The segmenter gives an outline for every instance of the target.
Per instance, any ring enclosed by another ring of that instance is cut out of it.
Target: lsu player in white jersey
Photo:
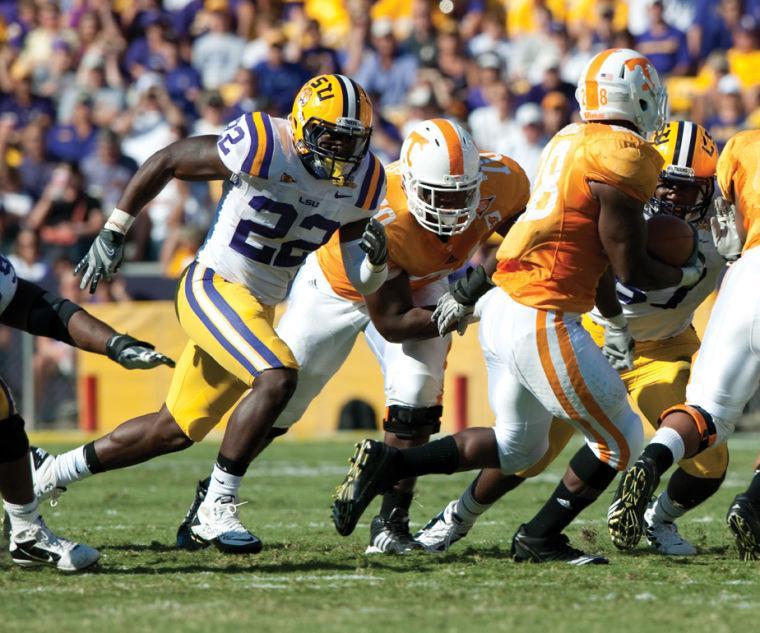
[[[101,555],[93,547],[70,541],[52,532],[41,517],[33,484],[33,465],[40,458],[36,450],[31,452],[22,417],[17,410],[10,389],[0,377],[0,488],[8,531],[10,556],[14,563],[23,567],[47,565],[66,572],[80,571],[96,563]],[[45,336],[94,353],[104,354],[127,369],[147,369],[162,364],[173,366],[173,361],[153,350],[153,346],[127,335],[118,333],[74,303],[41,288],[35,284],[18,278],[10,261],[0,254],[0,323],[39,336]]]
[[[712,202],[718,153],[714,143],[705,129],[696,123],[680,121],[667,124],[655,134],[653,145],[665,160],[657,186],[644,211],[646,215],[671,214],[691,222],[697,233],[697,246],[705,261],[704,272],[694,285],[646,291],[620,283],[599,285],[596,300],[606,314],[616,315],[604,318],[598,307],[583,317],[583,324],[620,374],[629,397],[643,414],[643,420],[656,430],[660,412],[683,400],[690,372],[691,360],[699,347],[699,340],[691,324],[695,310],[715,289],[718,277],[727,262],[715,248],[711,232],[701,226]],[[679,534],[674,520],[715,494],[724,478],[728,464],[728,448],[722,444],[691,459],[683,460],[671,478],[667,490],[651,503],[646,516],[646,534],[649,544],[664,555],[694,555],[697,549]],[[559,420],[553,420],[548,451],[536,465],[516,475],[504,476],[497,470],[483,471],[461,496],[431,520],[415,537],[431,551],[441,551],[466,535],[479,517],[499,498],[529,478],[540,474],[560,453],[572,436],[574,428]]]
[[[38,472],[38,489],[43,494],[92,474],[137,463],[173,451],[184,449],[199,441],[233,408],[211,477],[210,488],[191,525],[192,537],[203,546],[213,542],[222,551],[258,553],[262,542],[245,528],[237,516],[237,490],[251,460],[277,434],[271,427],[296,388],[298,364],[287,344],[275,333],[273,325],[275,305],[286,297],[287,289],[307,255],[338,233],[346,274],[358,292],[372,293],[386,280],[385,235],[381,225],[368,222],[384,194],[386,176],[379,160],[368,150],[372,124],[372,106],[362,87],[343,75],[322,75],[307,82],[299,91],[287,121],[259,112],[249,113],[230,123],[218,137],[210,135],[183,139],[155,153],[140,168],[125,189],[118,206],[76,271],[83,273],[82,286],[94,290],[100,277],[110,278],[122,260],[124,236],[139,211],[174,177],[187,180],[224,180],[224,188],[215,219],[203,246],[180,280],[176,300],[178,320],[190,339],[178,362],[164,406],[159,411],[127,421],[106,436],[43,463]]]
[[[504,234],[528,201],[529,183],[522,169],[505,155],[478,152],[468,132],[444,118],[419,122],[409,133],[401,149],[400,160],[387,166],[387,195],[375,217],[386,227],[389,277],[377,292],[361,297],[345,274],[338,236],[307,258],[293,285],[287,309],[277,327],[277,334],[288,344],[300,366],[298,387],[273,426],[283,432],[302,417],[307,407],[344,362],[362,330],[384,373],[386,398],[385,441],[392,446],[402,447],[422,445],[439,430],[445,361],[450,345],[450,335],[440,336],[430,308],[449,290],[447,276],[464,266],[494,231]],[[405,553],[419,546],[409,532],[409,513],[415,479],[403,480],[384,496],[379,514],[371,522],[368,553]],[[486,281],[495,266],[495,260],[471,272],[454,286],[466,294],[488,287]],[[206,482],[199,482],[195,502],[178,533],[178,544],[188,543],[183,534],[192,522],[193,511],[205,493]]]
[[[757,286],[760,267],[760,194],[757,177],[760,166],[760,130],[739,132],[727,143],[718,161],[717,181],[724,200],[716,205],[716,215],[711,224],[719,250],[729,258],[740,258],[731,267],[722,283],[705,332],[700,350],[693,365],[684,403],[670,407],[661,413],[659,429],[637,460],[622,478],[608,513],[608,528],[614,544],[624,550],[633,548],[641,537],[647,503],[660,478],[673,464],[685,457],[697,456],[727,441],[747,402],[760,385],[760,291]],[[736,539],[740,555],[744,559],[760,559],[760,480],[756,477],[748,491],[737,496],[729,509],[727,521]]]

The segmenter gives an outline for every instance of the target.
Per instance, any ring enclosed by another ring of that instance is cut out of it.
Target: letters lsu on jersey
[[[217,207],[215,220],[197,257],[198,261],[229,281],[244,284],[263,304],[274,305],[284,299],[291,281],[309,253],[326,243],[345,224],[369,218],[382,200],[385,189],[384,167],[371,152],[367,153],[350,181],[340,186],[328,179],[317,179],[308,172],[294,146],[288,121],[259,112],[246,114],[230,123],[217,140],[219,157],[233,175],[225,185]]]
[[[463,232],[449,237],[446,241],[420,224],[409,210],[402,184],[402,174],[400,160],[385,167],[388,180],[386,197],[375,216],[385,227],[388,243],[389,279],[404,271],[409,275],[411,287],[415,290],[449,275],[463,267],[502,222],[517,215],[524,209],[529,197],[529,182],[523,170],[514,160],[497,153],[480,152],[482,179],[480,186],[481,201],[474,222]],[[351,301],[359,301],[363,298],[354,290],[344,271],[338,236],[334,235],[326,245],[317,252],[318,262],[333,291],[340,296]]]

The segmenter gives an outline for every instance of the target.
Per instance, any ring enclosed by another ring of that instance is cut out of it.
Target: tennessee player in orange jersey
[[[529,180],[516,162],[500,154],[480,153],[465,129],[444,119],[432,119],[416,125],[403,144],[400,160],[386,167],[387,195],[375,217],[385,226],[388,254],[389,279],[373,294],[362,297],[351,284],[344,271],[339,242],[333,239],[309,258],[295,280],[286,311],[276,330],[293,352],[300,366],[298,387],[274,425],[283,431],[300,419],[310,402],[343,364],[359,333],[363,332],[383,371],[386,392],[385,441],[396,448],[421,445],[439,430],[445,360],[450,346],[450,334],[440,335],[430,309],[449,289],[448,276],[463,267],[495,230],[504,235],[516,216],[524,210],[529,196]],[[368,553],[403,553],[420,546],[410,537],[408,516],[415,479],[402,480],[385,495],[379,514],[372,520]],[[496,266],[495,258],[458,281],[452,292],[471,305],[489,286],[487,281]]]
[[[512,539],[515,560],[562,561],[579,564],[608,562],[604,558],[586,555],[571,546],[561,531],[607,487],[643,442],[640,418],[629,408],[623,383],[580,323],[579,315],[593,308],[597,286],[608,267],[624,283],[647,289],[693,284],[703,272],[700,263],[680,269],[650,259],[645,250],[646,229],[643,208],[654,192],[662,165],[661,155],[642,137],[663,124],[667,98],[656,72],[647,59],[629,49],[610,49],[595,56],[584,69],[576,92],[584,123],[568,126],[556,135],[543,151],[536,183],[526,210],[508,234],[498,252],[499,264],[493,279],[497,286],[485,294],[476,307],[481,319],[479,333],[489,373],[489,399],[497,419],[494,428],[472,428],[421,447],[399,450],[366,439],[356,451],[351,469],[337,492],[332,516],[339,534],[350,534],[369,501],[399,478],[432,473],[445,473],[489,467],[510,475],[532,465],[545,453],[552,415],[567,420],[585,434],[586,441],[547,504]],[[621,310],[618,304],[607,307],[608,317]]]
[[[760,191],[757,176],[760,171],[760,131],[745,131],[738,134],[729,141],[719,159],[717,169],[718,184],[726,202],[716,205],[716,217],[711,220],[716,247],[726,258],[741,256],[726,275],[711,314],[686,390],[686,403],[666,409],[660,416],[660,427],[642,454],[622,479],[609,510],[608,527],[614,543],[621,549],[630,549],[638,543],[642,530],[642,520],[646,505],[660,478],[674,462],[696,455],[710,447],[725,442],[732,433],[745,405],[760,383],[760,294],[757,283],[760,266]],[[727,522],[736,539],[740,555],[745,560],[760,560],[760,476],[755,475],[750,488],[735,498],[727,514]]]

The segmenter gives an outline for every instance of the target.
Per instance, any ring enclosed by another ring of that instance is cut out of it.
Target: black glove
[[[450,294],[461,304],[465,306],[472,306],[477,302],[480,297],[493,287],[493,285],[483,266],[481,265],[476,268],[469,268],[464,276],[460,278],[450,286]]]
[[[148,342],[140,341],[127,334],[116,334],[107,341],[106,350],[108,357],[128,369],[149,369],[162,364],[172,367],[176,365],[173,360],[158,352],[154,351],[154,346]]]
[[[381,266],[386,263],[387,257],[387,240],[384,227],[380,222],[373,218],[371,218],[365,227],[360,246],[366,254],[370,264],[374,266]]]
[[[84,258],[79,262],[74,270],[75,277],[83,272],[80,288],[85,289],[89,284],[89,293],[94,293],[101,278],[109,280],[117,270],[123,260],[125,236],[121,233],[108,229],[102,229],[88,251]]]

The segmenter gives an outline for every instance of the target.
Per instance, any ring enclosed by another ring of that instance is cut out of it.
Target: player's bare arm
[[[613,272],[622,283],[634,286],[645,290],[674,287],[687,284],[693,275],[688,272],[689,268],[682,269],[662,263],[648,255],[646,248],[646,225],[640,202],[609,185],[598,182],[592,182],[589,187],[600,203],[599,228],[599,235],[606,253],[609,258]],[[695,280],[700,276],[696,273]]]
[[[394,278],[385,282],[378,291],[364,298],[372,321],[380,334],[390,342],[401,342],[405,340],[433,338],[439,335],[437,327],[431,320],[432,307],[417,307],[413,304],[411,288],[408,275],[403,271]]]

